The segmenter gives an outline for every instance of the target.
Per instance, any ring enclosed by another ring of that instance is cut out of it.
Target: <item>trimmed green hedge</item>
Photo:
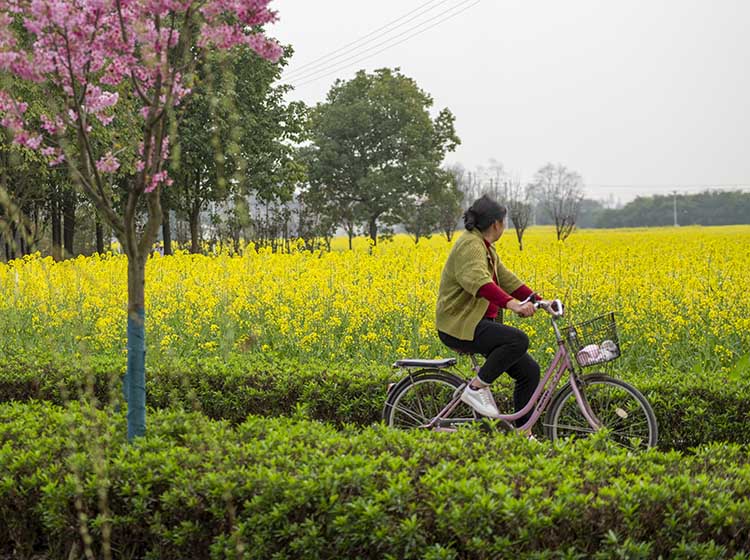
[[[254,354],[234,355],[228,361],[212,358],[201,361],[186,361],[150,367],[147,373],[148,405],[157,409],[172,407],[201,411],[210,418],[241,422],[249,415],[275,416],[292,414],[300,408],[311,418],[341,425],[347,423],[366,425],[378,422],[386,394],[387,385],[399,379],[401,373],[382,364],[325,364],[318,361],[303,362]],[[750,443],[750,432],[747,428],[750,411],[750,374],[739,370],[731,374],[715,375],[710,372],[639,374],[620,372],[616,375],[633,384],[646,395],[656,411],[662,448],[685,449],[715,441]],[[55,363],[50,359],[24,363],[8,361],[0,362],[0,401],[48,400],[60,404],[91,392],[102,402],[120,402],[120,378],[124,372],[125,360],[105,357],[88,359],[87,364]],[[511,379],[502,375],[495,393],[500,409],[511,410]]]
[[[44,403],[0,404],[0,556],[60,558],[82,557],[87,551],[95,557],[173,559],[194,558],[422,558],[431,559],[560,558],[750,558],[750,455],[746,446],[713,445],[686,455],[674,451],[631,454],[596,437],[571,446],[531,442],[515,434],[490,436],[473,428],[458,434],[405,433],[380,427],[340,429],[308,420],[252,417],[238,426],[207,419],[201,414],[162,410],[151,415],[148,435],[129,446],[123,440],[125,418],[72,403],[66,409]]]

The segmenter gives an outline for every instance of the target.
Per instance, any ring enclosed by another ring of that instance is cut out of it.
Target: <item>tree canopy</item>
[[[338,211],[337,222],[364,224],[372,241],[377,244],[379,224],[394,224],[400,206],[427,194],[437,175],[446,152],[453,150],[459,142],[454,129],[454,115],[447,109],[442,109],[433,120],[429,111],[433,104],[432,98],[418,87],[414,80],[395,70],[383,68],[371,73],[360,71],[349,81],[337,81],[327,95],[327,99],[313,110],[310,124],[311,146],[307,154],[310,188],[318,192],[318,198],[328,202],[327,206]]]

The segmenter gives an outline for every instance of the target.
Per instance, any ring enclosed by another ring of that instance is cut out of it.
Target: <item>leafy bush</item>
[[[749,558],[750,540],[750,456],[746,446],[726,444],[704,447],[687,456],[675,451],[632,454],[596,438],[568,446],[529,442],[515,434],[490,436],[472,428],[457,434],[400,432],[381,427],[339,429],[300,418],[250,418],[236,426],[195,413],[162,410],[151,414],[148,435],[129,446],[124,440],[125,419],[120,415],[71,403],[67,408],[42,403],[0,404],[0,556],[61,558],[78,557],[89,551],[94,557],[183,558],[432,558],[647,558],[660,556],[680,558]]]
[[[198,360],[183,360],[149,368],[147,375],[148,405],[158,409],[173,407],[198,411],[213,419],[225,419],[235,424],[243,421],[249,415],[275,416],[292,414],[301,407],[310,418],[334,423],[366,425],[378,422],[389,382],[397,381],[403,373],[382,364],[326,364],[319,360],[299,361],[294,359],[255,354],[236,354],[226,361],[213,357]],[[659,424],[659,447],[683,450],[716,441],[750,443],[750,431],[745,429],[750,410],[750,378],[744,369],[732,373],[717,375],[696,371],[685,374],[669,372],[656,374],[644,373],[612,372],[617,376],[631,383],[644,393],[654,407]],[[47,400],[59,404],[93,394],[99,402],[121,404],[121,377],[124,373],[125,360],[101,356],[89,359],[86,363],[60,363],[51,359],[23,363],[17,362],[0,362],[0,401]],[[512,410],[512,380],[502,375],[494,392],[501,410]]]

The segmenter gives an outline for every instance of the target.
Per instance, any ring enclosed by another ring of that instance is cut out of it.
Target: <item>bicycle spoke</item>
[[[632,446],[634,445],[627,444],[618,440],[617,438],[610,440],[617,445],[624,448],[629,449],[634,449],[639,448],[637,447]],[[637,440],[644,441],[644,438],[636,437],[630,437],[628,438],[622,438],[626,440],[625,441],[629,442],[634,439]],[[639,447],[643,447],[642,443]]]
[[[648,424],[646,420],[640,420],[640,421],[627,424],[621,428],[612,427],[612,430],[616,432],[620,432],[624,430],[631,430],[635,429],[639,426],[646,426],[646,429]]]
[[[453,396],[461,381],[457,377],[455,382],[450,376],[442,377],[438,374],[419,377],[399,391],[387,405],[390,410],[386,418],[390,425],[405,428],[424,427],[432,422],[453,400]],[[443,426],[454,422],[461,423],[467,423],[476,419],[475,413],[463,403],[458,402],[450,411],[441,416],[439,424]]]
[[[653,413],[648,411],[635,390],[624,383],[603,376],[590,380],[584,387],[584,394],[591,411],[608,434],[609,439],[618,446],[630,449],[651,446],[656,435],[651,433],[656,427],[653,419]],[[577,437],[586,436],[596,431],[590,428],[571,391],[556,404],[551,421],[544,422],[546,427],[552,438]]]
[[[396,405],[398,406],[392,407],[396,410],[405,414],[413,419],[417,425],[426,424],[428,419],[424,416],[418,417],[416,411],[412,411],[400,405]]]
[[[425,418],[427,417],[425,413],[424,412],[422,405],[422,401],[418,393],[418,391],[415,391],[415,398],[419,407],[419,411],[422,417]]]
[[[569,425],[564,425],[558,424],[557,427],[561,429],[580,432],[585,433],[594,433],[595,431],[592,427],[580,427]]]

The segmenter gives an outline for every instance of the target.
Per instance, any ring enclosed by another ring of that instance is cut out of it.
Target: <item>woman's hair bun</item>
[[[489,227],[496,221],[503,221],[507,213],[506,207],[500,204],[485,194],[474,202],[466,211],[463,216],[465,226],[467,230],[477,229],[484,232]]]
[[[464,225],[467,230],[471,230],[475,228],[477,219],[476,213],[470,208],[464,212],[463,217]]]

